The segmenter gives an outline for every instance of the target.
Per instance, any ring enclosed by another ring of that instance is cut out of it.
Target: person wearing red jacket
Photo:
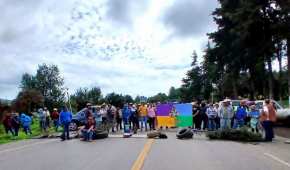
[[[51,114],[51,118],[53,122],[55,129],[56,133],[58,131],[59,123],[59,113],[57,109],[58,108],[54,108],[52,113]]]
[[[9,134],[9,131],[13,136],[14,134],[14,133],[12,129],[12,122],[11,113],[5,112],[4,113],[3,123],[5,130],[6,134]]]

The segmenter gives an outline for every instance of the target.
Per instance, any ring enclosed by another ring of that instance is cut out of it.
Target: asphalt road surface
[[[141,135],[137,138],[130,138],[126,139],[116,136],[101,140],[98,140],[90,143],[82,142],[77,139],[62,142],[58,139],[43,139],[23,141],[11,144],[0,146],[0,170],[90,170],[94,169],[103,170],[133,170],[137,169],[152,170],[233,170],[290,170],[290,145],[284,143],[284,138],[278,138],[274,143],[247,144],[234,142],[216,141],[209,141],[203,136],[196,136],[191,140],[177,140],[174,133],[168,132],[168,139],[158,139],[150,140],[145,138]]]

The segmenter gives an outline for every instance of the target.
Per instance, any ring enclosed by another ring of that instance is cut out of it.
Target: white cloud
[[[190,55],[194,49],[200,54],[207,38],[205,34],[208,30],[199,31],[195,36],[181,36],[172,25],[164,24],[163,19],[178,0],[143,1],[139,3],[132,0],[126,0],[126,4],[119,4],[117,0],[112,1],[88,0],[25,0],[21,1],[15,0],[5,0],[0,2],[1,9],[0,14],[0,48],[1,54],[0,87],[0,98],[14,98],[18,92],[21,75],[25,72],[35,74],[38,64],[46,63],[58,65],[65,80],[65,85],[69,87],[71,94],[76,88],[83,87],[100,86],[104,93],[114,92],[134,95],[152,95],[158,92],[167,92],[170,86],[179,86],[184,75],[191,61]],[[203,16],[208,19],[205,24],[211,25],[209,15]],[[178,4],[173,10],[177,10]]]

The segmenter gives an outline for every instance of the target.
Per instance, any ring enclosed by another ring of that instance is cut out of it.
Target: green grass
[[[39,136],[42,134],[39,126],[39,121],[36,119],[34,119],[33,122],[32,126],[31,124],[32,135],[26,135],[22,128],[19,129],[19,133],[18,137],[13,137],[9,132],[8,136],[5,132],[4,126],[1,123],[0,126],[0,144],[3,144],[12,142],[21,140],[30,139],[34,137]],[[49,130],[49,134],[53,133],[54,132],[54,128],[52,126]],[[61,129],[60,127],[58,131],[61,131]]]

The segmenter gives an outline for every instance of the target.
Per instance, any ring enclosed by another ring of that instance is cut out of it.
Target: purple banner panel
[[[158,105],[157,106],[157,111],[156,116],[169,116],[171,111],[172,111],[173,105],[171,104],[160,104]]]

